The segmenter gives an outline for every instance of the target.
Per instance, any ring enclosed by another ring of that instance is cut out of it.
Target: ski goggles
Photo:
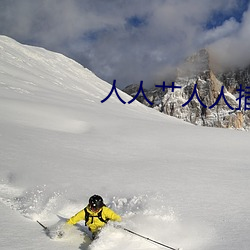
[[[102,208],[100,208],[96,206],[90,205],[89,207],[91,211],[96,212],[100,210]]]

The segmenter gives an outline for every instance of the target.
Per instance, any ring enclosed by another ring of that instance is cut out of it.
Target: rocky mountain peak
[[[201,76],[202,74],[206,74],[207,71],[210,70],[210,66],[209,53],[207,49],[201,49],[201,50],[189,57],[177,68],[177,78],[180,77],[186,77]]]
[[[241,83],[243,87],[250,86],[250,66],[244,69],[235,69],[223,72],[216,71],[216,68],[207,49],[202,49],[186,59],[177,69],[177,75],[175,81],[175,86],[180,86],[181,88],[175,89],[173,93],[170,88],[164,91],[160,88],[155,87],[148,90],[144,90],[148,99],[153,103],[152,107],[168,115],[174,116],[197,125],[241,129],[248,129],[250,125],[250,114],[249,110],[243,110],[244,101],[241,102],[242,106],[239,110],[239,101],[237,101],[237,90]],[[123,90],[134,97],[139,87],[138,85],[132,85]],[[138,100],[148,106],[150,105],[140,96]],[[173,83],[165,83],[169,86]],[[196,93],[193,92],[196,88]]]

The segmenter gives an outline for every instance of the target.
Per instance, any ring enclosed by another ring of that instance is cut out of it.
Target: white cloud
[[[204,34],[201,34],[201,36],[200,40],[201,44],[210,44],[215,41],[217,41],[221,39],[232,35],[233,34],[237,33],[238,30],[240,26],[240,25],[233,17],[228,20],[225,21],[222,25],[212,29],[204,31]]]
[[[230,47],[229,43],[236,43],[236,39],[230,35],[238,32],[243,41],[243,37],[249,37],[246,13],[243,24],[237,23],[233,18],[226,21],[219,27],[208,31],[204,28],[216,10],[229,14],[237,7],[238,0],[199,0],[154,0],[132,0],[128,1],[118,0],[74,0],[70,1],[64,0],[53,0],[35,1],[29,0],[15,1],[1,0],[0,5],[0,33],[8,35],[20,41],[34,43],[52,50],[56,50],[76,59],[89,68],[102,78],[111,82],[116,78],[118,86],[123,87],[128,84],[144,80],[146,85],[165,76],[165,69],[170,68],[184,58],[202,47],[211,43],[220,50],[222,43]],[[134,20],[142,20],[143,25],[133,26],[133,16],[138,18]]]
[[[250,58],[249,54],[250,48],[250,8],[245,12],[241,23],[239,23],[237,29],[236,29],[225,37],[221,39],[216,40],[215,42],[210,45],[210,49],[218,63],[229,67],[242,66],[242,67],[250,64]]]

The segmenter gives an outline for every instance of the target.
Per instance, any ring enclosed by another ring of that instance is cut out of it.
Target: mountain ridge
[[[250,113],[248,109],[244,109],[244,100],[238,101],[237,91],[242,84],[243,90],[250,85],[250,66],[243,69],[229,69],[222,71],[215,65],[208,49],[203,49],[187,58],[176,70],[176,77],[174,82],[175,86],[180,86],[182,89],[175,89],[173,93],[170,89],[163,90],[155,87],[145,91],[147,98],[153,103],[152,107],[163,113],[173,116],[194,124],[203,126],[229,128],[248,130],[250,125]],[[135,84],[125,87],[124,92],[134,96],[137,88]],[[195,96],[187,105],[183,106],[192,96],[195,86],[197,87],[197,93],[204,106],[199,102]],[[217,98],[219,98],[223,87],[223,93],[229,105],[222,98],[217,104]],[[141,96],[137,99],[144,104],[150,106]],[[217,106],[212,107],[216,102]],[[165,84],[169,86],[172,84]]]

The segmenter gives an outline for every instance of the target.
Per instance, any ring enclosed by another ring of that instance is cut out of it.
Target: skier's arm
[[[85,212],[86,211],[82,210],[80,211],[69,219],[67,222],[67,224],[73,225],[80,221],[80,220],[84,220],[85,216]]]
[[[112,210],[106,207],[105,208],[105,216],[106,218],[111,220],[114,221],[120,222],[122,220],[121,216],[117,214]]]

